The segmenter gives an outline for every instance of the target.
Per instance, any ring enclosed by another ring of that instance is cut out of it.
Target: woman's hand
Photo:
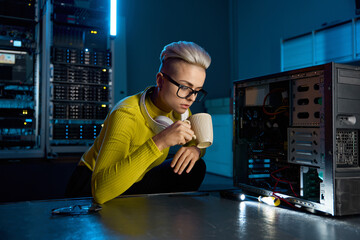
[[[161,151],[166,148],[177,145],[183,145],[188,142],[191,141],[194,134],[193,130],[191,130],[191,125],[187,122],[179,121],[177,121],[153,137],[153,140],[159,149]]]
[[[181,147],[175,155],[171,163],[171,167],[174,168],[174,172],[179,174],[180,176],[187,167],[186,172],[189,173],[199,158],[201,153],[200,149],[195,146],[191,146],[191,147]]]

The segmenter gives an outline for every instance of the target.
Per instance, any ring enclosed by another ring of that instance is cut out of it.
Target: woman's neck
[[[161,110],[165,112],[169,112],[172,110],[168,108],[167,108],[163,101],[161,99],[158,89],[158,87],[155,87],[150,96],[150,98],[154,105]]]

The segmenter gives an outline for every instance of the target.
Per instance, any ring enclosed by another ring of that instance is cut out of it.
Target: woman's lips
[[[191,106],[189,105],[183,104],[179,105],[182,107],[180,108],[187,109]]]

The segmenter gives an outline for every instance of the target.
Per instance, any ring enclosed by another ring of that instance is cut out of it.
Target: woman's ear
[[[156,82],[157,86],[159,89],[160,90],[162,88],[164,81],[163,77],[164,79],[164,77],[162,73],[160,72],[158,72],[156,76]]]

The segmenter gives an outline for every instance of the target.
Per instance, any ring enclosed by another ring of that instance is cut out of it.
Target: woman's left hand
[[[174,172],[179,174],[180,176],[187,167],[186,172],[189,173],[199,158],[201,153],[200,149],[195,146],[190,146],[192,147],[181,147],[175,155],[171,163],[171,167],[174,168]]]

